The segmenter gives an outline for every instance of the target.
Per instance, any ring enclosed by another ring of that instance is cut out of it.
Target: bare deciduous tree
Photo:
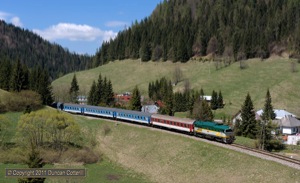
[[[183,76],[183,75],[182,71],[178,65],[175,67],[175,68],[173,76],[174,84],[177,85],[181,80],[182,82]]]

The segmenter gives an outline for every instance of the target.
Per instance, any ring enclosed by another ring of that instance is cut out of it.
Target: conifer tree
[[[89,92],[88,99],[87,103],[90,105],[97,105],[97,92],[96,88],[97,89],[96,83],[94,80],[93,83]]]
[[[251,99],[250,94],[248,93],[245,100],[241,110],[241,115],[242,121],[240,125],[240,130],[242,134],[242,136],[252,138],[252,139],[256,138],[257,132],[257,126],[255,118],[255,113],[252,100]]]
[[[33,168],[38,169],[36,168],[41,168],[46,164],[43,161],[43,159],[38,151],[34,149],[32,149],[30,153],[28,155],[28,160],[26,162],[29,168]],[[18,183],[42,183],[44,182],[46,178],[32,178],[28,177],[30,178],[22,178],[18,179]]]
[[[106,94],[107,92],[106,96],[107,96],[106,100],[106,104],[107,106],[111,106],[114,102],[114,94],[112,84],[110,80],[108,80],[107,88],[106,89]]]
[[[271,96],[268,88],[266,95],[265,102],[265,103],[262,115],[262,119],[264,120],[268,120],[267,121],[275,119],[276,115],[273,109]]]
[[[99,74],[98,80],[96,86],[96,92],[94,97],[96,98],[94,98],[95,102],[94,100],[95,103],[93,104],[98,105],[101,103],[103,103],[104,93],[104,87],[103,80],[101,74]]]
[[[10,90],[13,91],[20,92],[23,87],[23,82],[25,81],[25,77],[22,66],[20,60],[18,60],[13,69],[11,78],[10,83]]]
[[[204,91],[201,87],[200,92],[200,96],[203,98],[205,94],[204,95]]]
[[[218,106],[218,108],[223,108],[223,97],[221,91],[220,89],[217,102]]]
[[[140,92],[137,86],[136,85],[132,92],[132,97],[130,101],[130,107],[129,105],[130,110],[141,111],[142,106],[141,103],[141,97]]]
[[[153,94],[153,87],[152,82],[149,82],[148,89],[148,94],[149,98],[151,98],[152,100]]]
[[[108,97],[109,93],[108,95],[108,82],[106,77],[104,77],[102,85],[102,96],[100,96],[100,102],[98,102],[102,105],[106,105],[106,101]]]
[[[270,144],[270,140],[272,139],[272,135],[271,132],[274,128],[272,124],[272,120],[275,119],[276,115],[273,110],[273,107],[271,103],[271,96],[268,88],[266,95],[265,103],[262,115],[262,121],[260,121],[259,130],[260,134],[259,135],[258,141],[260,146],[261,147],[259,148],[264,150],[269,148]]]
[[[41,96],[42,103],[45,105],[49,105],[53,103],[54,99],[53,98],[52,88],[48,72],[45,70],[39,75],[38,82],[38,89],[36,90]]]
[[[164,107],[165,113],[166,114],[170,116],[173,116],[174,114],[174,99],[173,88],[170,80],[169,84],[166,85],[166,88],[164,93],[164,97],[163,101],[165,105]]]
[[[218,107],[218,95],[216,91],[215,93],[214,89],[212,93],[211,104],[211,108],[212,110],[216,110]]]
[[[12,71],[11,66],[12,68],[11,64],[8,59],[7,59],[0,61],[0,88],[4,90],[9,91],[10,87],[10,83],[11,71]]]
[[[76,74],[74,74],[71,84],[71,86],[69,92],[71,102],[76,103],[78,103],[77,97],[78,97],[79,88],[76,77]]]

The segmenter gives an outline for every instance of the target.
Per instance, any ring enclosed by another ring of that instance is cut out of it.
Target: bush
[[[108,135],[106,134],[110,133],[111,129],[108,125],[104,125],[103,130],[104,135]]]
[[[12,93],[6,94],[6,96],[4,97],[3,104],[6,106],[6,110],[9,111],[16,111],[21,112],[19,111],[24,111],[29,108],[32,110],[36,110],[41,108],[42,106],[41,98],[39,94],[35,92],[31,91],[22,91],[18,93]]]
[[[284,144],[279,140],[272,139],[274,140],[270,140],[268,144],[266,144],[266,150],[270,151],[275,150],[275,151],[284,150],[286,148]]]

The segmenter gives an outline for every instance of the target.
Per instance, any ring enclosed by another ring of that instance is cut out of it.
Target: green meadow
[[[213,90],[217,91],[221,90],[225,104],[224,109],[215,111],[217,116],[232,116],[240,110],[247,94],[249,92],[254,103],[255,109],[260,109],[263,107],[267,89],[269,88],[272,99],[272,103],[275,109],[285,109],[292,113],[300,116],[299,94],[300,88],[299,82],[300,72],[291,72],[291,63],[296,61],[283,58],[272,58],[262,61],[258,59],[252,59],[244,62],[248,67],[245,69],[240,69],[240,63],[236,62],[226,67],[217,70],[214,62],[208,62],[190,61],[186,63],[158,62],[141,62],[137,60],[114,61],[100,67],[84,71],[76,72],[76,75],[80,89],[81,94],[87,95],[94,80],[97,81],[99,74],[108,78],[112,81],[114,92],[120,93],[132,90],[136,84],[139,88],[144,96],[148,96],[148,83],[164,77],[172,79],[173,74],[176,67],[180,68],[183,74],[183,79],[188,79],[192,88],[197,90],[204,89],[205,95],[211,95]],[[70,73],[52,82],[53,88],[55,93],[65,96],[70,87],[71,81],[74,73]],[[176,91],[181,91],[184,85],[183,81],[173,88]],[[300,68],[299,64],[295,64],[298,71]]]
[[[46,165],[45,168],[87,168],[87,177],[80,179],[66,179],[48,178],[46,182],[167,182],[179,182],[209,182],[250,182],[270,182],[274,183],[287,182],[295,182],[299,181],[300,171],[271,161],[264,160],[241,153],[219,147],[189,138],[185,136],[155,130],[152,128],[139,125],[131,126],[122,122],[110,122],[105,120],[74,115],[74,120],[78,122],[82,131],[85,145],[92,148],[95,153],[101,154],[101,159],[97,163],[84,165],[79,163],[71,163]],[[22,168],[27,167],[23,164],[4,164],[8,159],[13,161],[16,158],[21,158],[19,150],[9,150],[1,149],[0,154],[0,182],[16,182],[16,179],[6,178],[4,172],[6,168]],[[11,134],[15,134],[17,121],[21,113],[6,113],[5,115],[11,119],[13,124]],[[49,109],[50,113],[54,109]]]

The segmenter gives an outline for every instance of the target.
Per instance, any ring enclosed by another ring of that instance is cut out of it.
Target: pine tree
[[[106,102],[109,94],[108,91],[108,82],[106,77],[104,77],[102,85],[102,96],[100,96],[100,102],[98,102],[102,105],[106,105]]]
[[[273,109],[271,96],[268,88],[266,95],[265,102],[265,103],[262,115],[262,119],[267,121],[272,120],[274,120],[276,116],[276,115]]]
[[[142,106],[141,103],[141,97],[140,92],[137,86],[136,85],[132,92],[132,97],[130,101],[130,107],[129,105],[130,110],[141,111]]]
[[[153,96],[153,86],[151,81],[148,86],[148,95],[150,99],[154,99],[152,98]]]
[[[242,107],[241,114],[242,121],[240,125],[240,129],[242,134],[242,136],[252,138],[252,139],[256,138],[257,132],[257,126],[255,118],[255,113],[252,100],[251,99],[250,94],[248,93]]]
[[[99,75],[96,87],[96,93],[94,97],[95,97],[95,104],[98,105],[99,105],[99,104],[104,102],[103,97],[104,99],[104,87],[103,80],[101,74],[99,74]]]
[[[114,101],[114,94],[111,81],[109,79],[107,86],[106,91],[107,89],[106,94],[107,92],[106,105],[109,106],[113,105]]]
[[[97,89],[96,83],[94,80],[93,83],[89,92],[88,99],[87,103],[90,105],[97,105],[97,92],[96,88]]]
[[[11,64],[8,59],[4,59],[6,60],[2,60],[0,64],[0,88],[4,90],[9,91],[10,87],[10,81],[12,69],[10,68],[12,68]]]
[[[79,87],[77,83],[76,74],[74,74],[71,84],[71,86],[69,92],[71,102],[76,103],[78,103],[77,96],[78,98]]]
[[[272,120],[275,119],[276,115],[273,110],[273,107],[271,103],[271,96],[268,88],[266,95],[265,103],[262,115],[262,121],[260,121],[259,131],[260,131],[259,137],[258,142],[259,140],[260,149],[268,149],[270,145],[270,141],[272,138],[271,132],[274,128],[272,124]]]
[[[223,97],[221,91],[220,89],[217,102],[218,106],[217,104],[218,108],[223,108]]]
[[[202,98],[203,100],[203,98],[205,94],[204,95],[204,91],[201,87],[200,91],[200,95]]]
[[[214,89],[212,93],[211,104],[211,108],[212,110],[216,110],[218,107],[218,95],[216,91],[215,93]]]
[[[18,60],[13,69],[11,78],[10,83],[10,90],[13,91],[20,92],[23,87],[23,82],[25,81],[25,77],[23,71],[22,65],[20,61],[21,60]]]
[[[28,156],[28,160],[26,162],[29,168],[33,168],[37,169],[38,168],[42,168],[45,164],[40,156],[40,153],[36,150],[34,148]],[[18,178],[18,183],[42,183],[44,182],[46,178],[20,178],[19,180]]]
[[[23,76],[22,81],[22,85],[21,90],[28,90],[29,88],[29,71],[26,65],[22,65],[22,72]]]
[[[40,75],[38,79],[38,89],[36,90],[41,96],[42,103],[45,105],[49,105],[53,103],[54,99],[53,98],[52,88],[48,72],[45,69]]]
[[[164,94],[165,94],[164,97],[163,101],[165,105],[164,107],[165,113],[166,114],[170,116],[173,116],[174,114],[174,99],[173,88],[171,82],[171,81],[168,82],[170,83],[166,85],[166,88]]]

